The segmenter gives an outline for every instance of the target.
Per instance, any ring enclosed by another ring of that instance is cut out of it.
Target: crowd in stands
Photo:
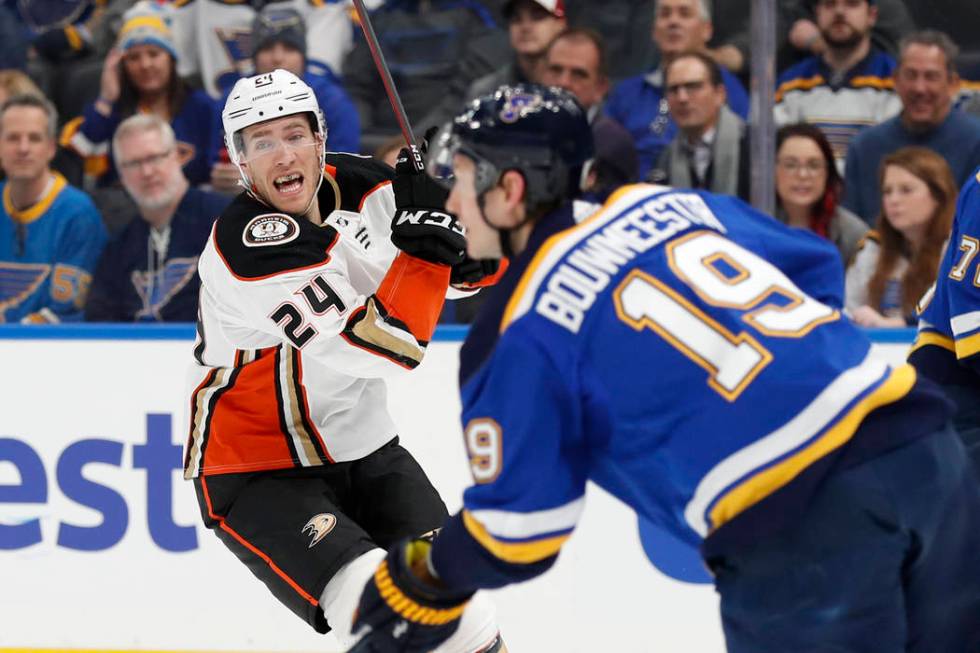
[[[311,85],[327,120],[327,149],[368,154],[391,163],[401,144],[398,126],[349,0],[91,0],[65,4],[78,10],[63,17],[29,16],[26,3],[0,3],[0,133],[3,211],[0,221],[0,322],[117,321],[194,321],[196,312],[196,261],[215,217],[241,187],[223,142],[220,113],[231,87],[240,76],[285,68]],[[823,236],[837,245],[846,274],[848,314],[863,326],[911,325],[917,300],[932,282],[948,236],[958,189],[980,166],[980,40],[968,26],[980,24],[980,5],[948,0],[778,0],[776,89],[776,219]],[[597,144],[586,200],[602,201],[617,187],[637,180],[749,197],[751,0],[368,0],[373,25],[410,120],[418,133],[446,124],[470,101],[504,84],[534,82],[568,88],[586,109]],[[462,304],[445,319],[468,322],[474,314]]]

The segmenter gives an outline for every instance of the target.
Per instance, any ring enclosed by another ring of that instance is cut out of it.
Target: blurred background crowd
[[[195,321],[198,289],[196,262],[216,216],[241,188],[223,145],[220,112],[231,86],[242,76],[284,68],[302,77],[315,90],[328,127],[328,150],[370,154],[391,162],[403,142],[349,0],[87,0],[4,0],[0,7],[0,161],[3,214],[0,218],[0,322],[121,321]],[[777,126],[774,175],[776,218],[829,239],[838,247],[846,274],[847,311],[863,326],[911,325],[916,301],[933,281],[950,229],[958,190],[980,162],[980,4],[958,0],[775,0],[778,19],[774,118]],[[449,122],[470,100],[507,83],[535,82],[566,87],[588,111],[597,147],[592,198],[600,200],[621,184],[640,181],[703,189],[748,198],[750,170],[751,0],[368,0],[374,27],[415,132]],[[466,322],[470,313],[449,309],[444,320]]]

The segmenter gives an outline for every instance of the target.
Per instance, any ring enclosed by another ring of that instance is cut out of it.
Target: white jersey
[[[177,9],[174,24],[174,32],[180,54],[177,71],[184,77],[200,74],[205,89],[212,98],[219,99],[239,78],[253,74],[251,30],[256,11],[251,5],[240,0],[175,0]],[[297,10],[306,20],[308,67],[315,72],[321,72],[326,68],[339,75],[343,60],[353,43],[352,3],[348,0],[276,0],[276,5]],[[367,2],[372,9],[378,2]]]
[[[280,213],[247,194],[240,195],[217,220],[199,261],[201,293],[184,477],[311,466],[360,459],[394,437],[397,431],[387,411],[384,378],[417,367],[434,329],[449,283],[449,267],[429,263],[399,252],[390,242],[390,223],[396,209],[388,167],[355,155],[330,154],[318,198],[325,225]]]

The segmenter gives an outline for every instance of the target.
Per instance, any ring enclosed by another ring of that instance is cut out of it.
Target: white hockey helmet
[[[324,144],[327,136],[327,129],[314,92],[307,84],[291,72],[281,69],[277,69],[272,72],[240,79],[233,88],[221,113],[226,145],[231,162],[235,164],[247,183],[247,178],[241,166],[243,141],[240,132],[246,127],[270,120],[300,113],[311,113],[315,119],[315,132]],[[321,148],[321,160],[325,157],[325,146]]]

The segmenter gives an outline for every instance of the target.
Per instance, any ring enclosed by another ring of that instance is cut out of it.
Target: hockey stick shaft
[[[376,67],[402,133],[412,155],[413,165],[417,171],[424,171],[424,165],[410,124],[402,102],[395,86],[366,9],[363,0],[353,0],[360,24]]]

